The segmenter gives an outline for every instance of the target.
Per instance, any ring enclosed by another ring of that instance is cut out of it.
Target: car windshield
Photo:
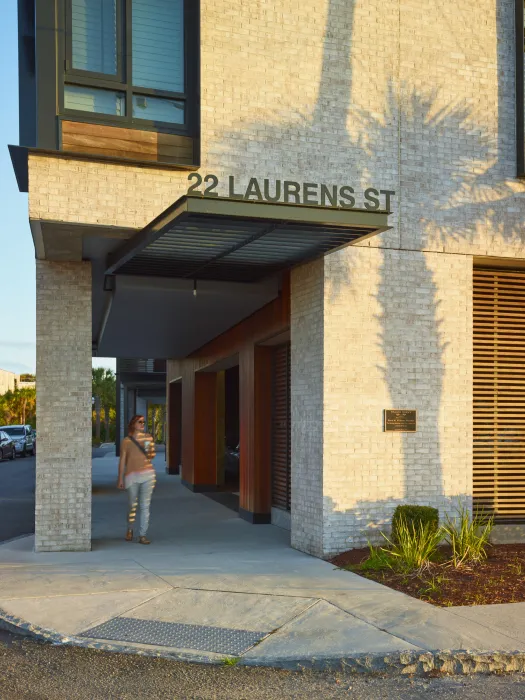
[[[24,429],[19,427],[4,427],[6,428],[2,428],[2,431],[6,433],[10,436],[16,436],[16,437],[25,435],[24,434]]]

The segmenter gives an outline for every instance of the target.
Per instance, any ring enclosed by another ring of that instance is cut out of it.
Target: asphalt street
[[[35,480],[36,457],[19,457],[13,461],[9,460],[0,461],[0,542],[34,533]],[[95,448],[91,451],[93,458],[104,456],[112,447]]]
[[[9,460],[0,461],[0,542],[34,532],[35,469],[36,463],[36,457],[19,457],[13,461]]]
[[[342,673],[291,672],[273,669],[193,665],[156,658],[149,658],[68,647],[59,647],[13,637],[0,631],[0,697],[4,700],[105,700],[112,697],[121,700],[171,700],[183,698],[209,700],[267,700],[305,698],[351,698],[355,700],[413,700],[421,698],[479,700],[501,698],[516,700],[525,698],[525,679],[522,675],[425,678],[389,678],[346,675]]]

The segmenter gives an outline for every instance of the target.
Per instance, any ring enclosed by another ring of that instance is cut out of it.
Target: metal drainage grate
[[[267,633],[217,627],[121,617],[119,617],[83,632],[80,636],[99,639],[114,640],[178,648],[193,649],[201,651],[238,655],[249,649],[252,645],[263,638]]]

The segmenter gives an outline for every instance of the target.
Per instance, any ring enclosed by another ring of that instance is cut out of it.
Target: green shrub
[[[428,524],[429,528],[434,531],[437,531],[439,526],[439,513],[437,509],[429,506],[405,505],[398,505],[395,511],[392,520],[391,539],[394,544],[399,541],[398,537],[399,523],[402,518],[407,525],[412,524],[416,526]],[[416,533],[419,527],[416,527]]]
[[[383,534],[389,546],[387,551],[393,559],[395,568],[405,573],[422,570],[432,561],[443,536],[442,528],[436,528],[434,519],[426,522],[416,521],[406,521],[402,515],[396,519],[396,541],[390,540]]]
[[[483,519],[471,515],[465,506],[460,505],[457,510],[457,518],[451,518],[447,515],[443,530],[446,540],[452,548],[452,556],[451,563],[457,568],[464,564],[481,562],[487,558],[487,549],[491,532],[494,526],[494,518]]]

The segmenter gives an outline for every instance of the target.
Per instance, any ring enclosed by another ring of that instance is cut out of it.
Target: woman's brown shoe
[[[148,545],[151,543],[145,536],[141,536],[139,539],[139,543],[141,544]]]
[[[132,541],[133,537],[133,531],[132,529],[128,529],[125,538],[125,540],[129,542],[130,541]]]

